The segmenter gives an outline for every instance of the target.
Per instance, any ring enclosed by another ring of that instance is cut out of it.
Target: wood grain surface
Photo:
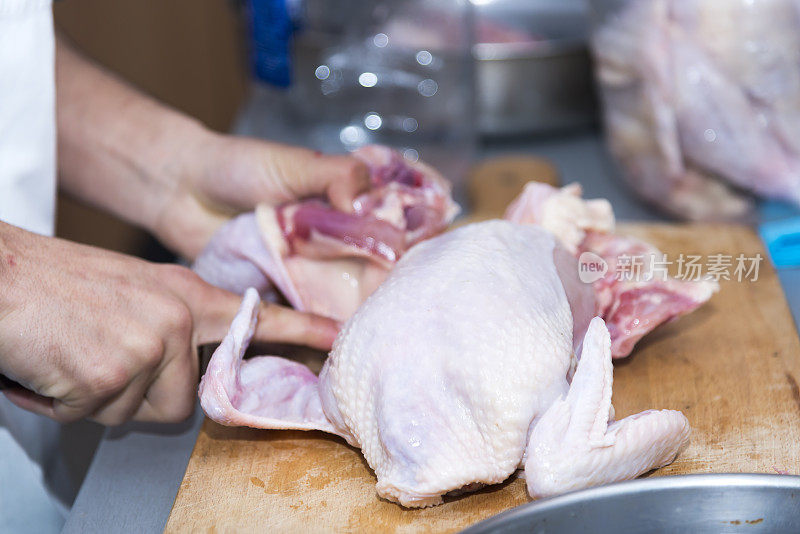
[[[721,281],[721,292],[697,312],[658,329],[642,341],[630,358],[616,363],[613,398],[618,418],[649,408],[682,409],[693,426],[692,440],[673,464],[645,476],[714,472],[752,472],[773,473],[782,469],[797,475],[800,462],[800,343],[775,272],[765,259],[756,282]],[[454,532],[484,518],[528,501],[523,481],[514,477],[505,483],[459,497],[448,498],[442,506],[413,511],[377,498],[374,490],[375,478],[359,451],[346,445],[342,440],[317,432],[270,431],[224,427],[207,420],[201,431],[166,527],[168,532],[255,530],[283,532]],[[620,231],[645,238],[670,254],[766,254],[758,238],[749,228],[726,225],[628,225]]]
[[[776,275],[765,258],[756,282],[721,281],[721,291],[709,303],[689,316],[662,327],[642,340],[630,358],[616,362],[613,400],[618,418],[650,408],[681,409],[693,425],[692,441],[673,464],[645,476],[711,472],[800,472],[800,342]],[[375,478],[359,451],[346,445],[343,440],[317,432],[270,431],[224,427],[206,419],[166,526],[169,532],[212,530],[218,531],[263,530],[286,532],[454,532],[509,508],[529,501],[523,480],[513,477],[503,484],[458,497],[447,498],[442,506],[420,510],[409,510],[378,498],[374,490]],[[503,156],[485,160],[474,168],[469,180],[472,214],[456,226],[501,215],[505,208],[531,178],[557,185],[557,172],[547,160]],[[631,225],[621,227],[619,231],[648,240],[672,257],[682,254],[767,256],[757,236],[749,228],[727,225]],[[307,356],[302,361],[318,372],[323,360]]]

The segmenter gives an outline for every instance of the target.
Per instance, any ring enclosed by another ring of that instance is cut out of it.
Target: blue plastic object
[[[768,250],[773,263],[777,267],[800,267],[800,216],[796,215],[791,217],[763,222],[759,229],[760,235]]]
[[[247,9],[250,25],[251,47],[250,54],[252,70],[256,78],[279,87],[288,87],[291,83],[291,70],[292,66],[290,44],[295,28],[287,8],[287,0],[247,0]]]

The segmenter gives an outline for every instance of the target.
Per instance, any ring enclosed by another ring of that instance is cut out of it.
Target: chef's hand
[[[3,391],[10,400],[21,407],[64,422],[87,417],[104,424],[119,424],[131,418],[143,421],[179,421],[189,416],[195,404],[198,379],[197,345],[222,339],[239,305],[240,297],[206,284],[189,270],[172,264],[155,264],[107,251],[33,234],[0,222],[0,372],[36,393],[12,389]],[[331,320],[267,304],[262,307],[255,337],[265,341],[303,343],[322,349],[330,348],[338,326]]]
[[[369,176],[365,164],[350,155],[325,155],[306,149],[241,137],[204,132],[204,140],[194,141],[194,150],[186,149],[176,169],[177,184],[171,197],[157,215],[151,228],[161,241],[187,258],[194,258],[203,248],[215,231],[233,215],[254,209],[258,203],[278,204],[314,195],[326,196],[337,209],[352,212],[354,198],[368,186]]]
[[[75,196],[149,230],[174,251],[192,260],[203,248],[217,228],[233,215],[251,210],[259,203],[277,204],[312,195],[326,195],[335,207],[346,211],[351,210],[354,197],[369,184],[366,166],[351,156],[327,156],[305,149],[214,133],[198,122],[148,97],[87,60],[59,38],[56,56],[58,159],[60,187]]]

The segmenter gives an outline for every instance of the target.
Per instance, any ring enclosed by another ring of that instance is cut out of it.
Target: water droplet
[[[371,72],[362,72],[359,76],[358,80],[360,85],[364,87],[374,87],[377,83],[378,79],[376,74]]]
[[[716,133],[712,128],[711,130],[710,128],[705,130],[703,135],[705,140],[709,142],[713,142],[715,141],[717,137]]]
[[[416,61],[421,65],[425,66],[430,65],[433,59],[432,54],[426,50],[422,50],[416,53]]]
[[[320,80],[326,80],[330,75],[330,68],[326,65],[321,65],[316,68],[315,73],[316,78]]]
[[[389,41],[388,36],[384,33],[377,33],[373,38],[373,42],[376,47],[383,48],[387,46]]]
[[[437,82],[431,79],[425,79],[418,84],[418,90],[421,95],[426,97],[430,97],[436,94],[438,90],[438,86]]]

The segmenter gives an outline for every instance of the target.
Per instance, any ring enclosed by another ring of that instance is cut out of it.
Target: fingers
[[[165,275],[172,278],[171,287],[187,305],[193,318],[195,346],[220,341],[226,334],[241,304],[241,296],[232,293],[208,284],[188,269],[170,267]],[[254,339],[263,342],[289,343],[309,346],[323,350],[329,350],[339,330],[339,324],[332,319],[308,313],[301,312],[271,303],[262,303]]]
[[[266,179],[274,182],[274,188],[284,192],[282,202],[315,195],[324,195],[328,197],[332,205],[341,211],[352,212],[354,198],[369,188],[369,172],[365,163],[349,155],[326,155],[306,149],[264,143],[266,162]]]
[[[300,344],[323,350],[330,350],[339,330],[339,324],[332,319],[309,313],[301,312],[273,304],[262,304],[256,329],[253,337],[254,341]]]
[[[347,212],[353,212],[353,200],[369,187],[369,174],[366,164],[350,156],[327,156],[324,168],[320,171],[324,174],[320,177],[320,181],[328,184],[325,190],[331,203],[336,209]]]
[[[196,403],[199,367],[197,354],[193,347],[186,345],[182,350],[166,356],[164,366],[156,375],[152,381],[143,399],[133,417],[135,421],[150,422],[178,422],[187,418],[192,412]]]
[[[324,350],[329,350],[339,330],[339,324],[331,319],[308,313],[301,312],[271,303],[261,303],[256,330],[253,339],[262,342],[289,343],[308,346]],[[206,291],[202,302],[188,303],[195,318],[195,334],[198,345],[219,341],[225,336],[241,303],[241,296],[213,287]]]
[[[76,421],[87,416],[92,411],[92,407],[83,403],[75,404],[69,404],[57,399],[40,395],[26,389],[15,389],[4,390],[3,392],[11,402],[21,408],[50,418],[62,423],[66,423]]]
[[[105,425],[118,425],[130,419],[149,422],[180,422],[190,415],[194,407],[198,380],[199,364],[191,333],[191,321],[173,320],[163,322],[162,343],[163,349],[157,354],[148,355],[144,352],[130,356],[128,363],[131,367],[127,375],[129,378],[123,387],[115,388],[115,394],[105,398],[101,406],[93,410],[89,419]],[[56,411],[67,408],[56,401],[53,406]]]
[[[105,425],[118,425],[130,419],[139,408],[149,385],[149,375],[142,373],[137,376],[122,390],[116,395],[107,401],[88,418],[98,423]]]
[[[194,408],[198,381],[199,363],[193,341],[191,320],[177,319],[173,317],[171,321],[163,321],[162,350],[157,357],[140,354],[137,361],[136,355],[131,358],[130,378],[127,384],[92,413],[90,419],[105,425],[113,425],[120,424],[130,419],[149,422],[179,422],[189,416]],[[176,315],[178,306],[170,315]]]

